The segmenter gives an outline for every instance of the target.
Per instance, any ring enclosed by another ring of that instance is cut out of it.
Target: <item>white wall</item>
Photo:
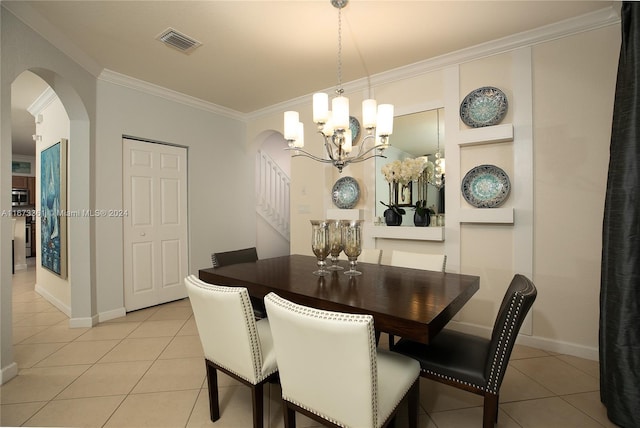
[[[104,80],[98,80],[98,113],[96,155],[96,207],[100,209],[122,209],[122,135],[188,147],[189,255],[189,273],[197,274],[198,269],[211,266],[211,253],[256,245],[256,218],[254,200],[254,152],[249,151],[245,144],[246,138],[244,122],[160,97]],[[124,307],[123,294],[123,265],[122,218],[96,218],[96,273],[98,312],[101,320],[121,314]]]

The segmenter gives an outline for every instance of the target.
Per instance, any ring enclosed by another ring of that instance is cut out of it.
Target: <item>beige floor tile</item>
[[[159,337],[157,338],[138,338],[134,339],[126,338],[119,343],[100,360],[100,363],[112,362],[135,361],[151,361],[156,359],[171,341],[171,337]]]
[[[201,358],[184,358],[182,359],[156,360],[135,387],[132,392],[134,394],[154,392],[172,391],[194,389],[200,389],[203,385],[205,378],[205,366]]]
[[[133,362],[126,362],[95,364],[72,383],[55,398],[58,399],[81,398],[90,397],[124,395],[129,394],[147,371],[153,362],[149,361],[135,361]]]
[[[197,327],[195,321],[196,320],[192,317],[187,320],[187,321],[177,334],[179,336],[190,335],[197,336],[198,334]]]
[[[173,305],[169,304],[169,306],[161,308],[148,318],[149,321],[172,320],[185,320],[189,319],[193,315],[192,310],[190,306],[181,306]]]
[[[146,321],[133,331],[128,337],[131,338],[154,337],[174,337],[187,320],[174,320]]]
[[[51,426],[74,427],[101,427],[108,419],[124,399],[124,396],[113,396],[109,397],[98,397],[51,401],[26,422],[25,426]]]
[[[599,389],[599,380],[593,377],[565,362],[555,357],[546,357],[516,360],[511,362],[511,365],[528,376],[535,379],[546,388],[557,394],[561,395],[585,392],[591,392]]]
[[[162,306],[171,307],[191,307],[191,304],[188,297],[185,297],[185,298],[163,304]]]
[[[14,358],[17,363],[19,368],[27,368],[32,367],[47,357],[51,355],[66,345],[63,343],[44,343],[42,344],[19,344],[14,346]]]
[[[20,322],[25,319],[29,318],[33,316],[33,313],[17,313],[14,311],[12,315],[12,321],[13,325]]]
[[[48,357],[39,362],[36,367],[56,366],[79,364],[92,364],[98,361],[120,342],[117,340],[105,340],[101,341],[81,342],[72,342],[66,345]]]
[[[146,320],[157,311],[159,310],[159,307],[155,306],[148,308],[142,309],[130,312],[128,312],[125,316],[106,321],[106,323],[133,322],[142,322]]]
[[[474,407],[474,408],[455,410],[440,412],[433,412],[430,415],[438,428],[477,428],[482,426],[483,420],[483,407]],[[499,411],[498,418],[497,428],[520,428],[519,424],[503,411]]]
[[[600,391],[594,392],[562,396],[561,398],[568,402],[597,421],[605,427],[610,428],[618,427],[608,419],[606,407],[602,403],[600,400]]]
[[[221,387],[219,400],[220,410],[220,418],[213,426],[210,417],[208,390],[204,389],[201,390],[192,413],[187,424],[187,428],[204,427],[210,426],[226,428],[233,427],[251,427],[253,414],[251,403],[250,389],[245,386]],[[265,410],[263,416],[264,426],[269,428],[268,419],[268,396],[265,392],[263,396]]]
[[[527,358],[541,357],[550,355],[549,353],[543,350],[538,349],[530,347],[523,345],[515,345],[511,355],[510,360],[514,360],[518,359]]]
[[[596,421],[559,397],[552,397],[543,399],[501,404],[501,409],[524,428],[549,428],[553,427],[564,428],[591,428],[602,427]]]
[[[408,415],[408,404],[405,402],[401,403],[396,416],[395,424],[395,428],[409,428]],[[419,406],[418,413],[418,427],[421,428],[438,428],[433,421],[425,411]]]
[[[186,425],[197,398],[199,390],[189,390],[185,391],[179,391],[129,395],[104,426],[121,428],[128,427],[182,427]]]
[[[68,320],[68,317],[63,313],[59,311],[55,312],[41,312],[32,314],[29,316],[17,321],[14,321],[14,326],[50,326],[55,325],[63,321]]]
[[[25,326],[19,327],[13,326],[13,344],[17,344],[21,343],[43,331],[51,327],[43,326]]]
[[[590,360],[569,355],[558,355],[557,358],[590,375],[598,379],[600,378],[599,363],[598,361]]]
[[[483,402],[483,398],[475,394],[427,379],[420,378],[420,402],[423,408],[430,414],[433,412],[482,406]]]
[[[554,396],[555,394],[528,376],[525,375],[516,369],[509,365],[500,389],[500,402],[521,401],[521,400],[542,398],[547,397]]]
[[[15,320],[16,314],[29,314],[42,312],[46,312],[59,311],[52,304],[47,301],[43,299],[38,299],[40,300],[25,302],[18,302],[14,301],[12,306],[14,319]]]
[[[54,343],[69,342],[74,340],[88,330],[88,328],[71,328],[65,323],[60,323],[51,327],[44,329],[38,333],[31,336],[20,343],[24,344],[41,343]]]
[[[122,323],[103,323],[91,328],[75,340],[78,341],[90,341],[99,340],[122,339],[126,337],[142,323],[137,322],[124,322]]]
[[[180,358],[199,357],[202,359],[202,363],[204,366],[204,355],[203,350],[199,336],[175,336],[165,350],[162,353],[159,358],[164,359]]]
[[[20,370],[17,376],[5,384],[0,387],[0,399],[2,404],[23,403],[51,400],[90,367],[89,365],[76,365],[70,366],[35,368]]]
[[[33,415],[44,406],[48,403],[44,401],[42,402],[12,404],[2,405],[0,408],[0,426],[7,427],[14,427],[21,426]]]

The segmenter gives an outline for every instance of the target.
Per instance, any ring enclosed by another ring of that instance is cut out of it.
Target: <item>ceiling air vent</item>
[[[194,39],[184,34],[183,34],[172,28],[169,28],[163,32],[155,39],[159,40],[167,45],[179,50],[182,52],[187,54],[190,53],[202,44]]]

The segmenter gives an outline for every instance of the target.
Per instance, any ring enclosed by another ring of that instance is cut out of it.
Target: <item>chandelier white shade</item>
[[[344,167],[351,163],[356,163],[379,156],[384,158],[383,151],[389,146],[389,137],[393,131],[393,123],[394,107],[390,104],[379,104],[373,99],[365,99],[362,104],[362,127],[366,130],[366,134],[357,145],[357,152],[352,154],[354,141],[350,127],[352,119],[349,108],[349,99],[343,95],[341,76],[341,9],[347,5],[348,0],[331,0],[331,4],[338,9],[338,86],[336,90],[337,96],[331,99],[331,109],[329,109],[329,96],[325,93],[314,93],[313,98],[313,121],[317,125],[317,129],[323,138],[327,157],[315,156],[304,149],[304,127],[300,121],[298,112],[288,111],[284,113],[284,136],[288,143],[289,149],[293,151],[293,157],[304,156],[323,163],[331,163],[341,172]]]

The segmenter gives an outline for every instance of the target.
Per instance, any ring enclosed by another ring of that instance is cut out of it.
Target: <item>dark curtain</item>
[[[604,212],[600,307],[600,368],[601,400],[606,406],[609,419],[618,425],[625,427],[640,427],[640,179],[639,175],[640,149],[640,56],[640,3],[624,2],[622,6],[621,21],[622,39],[615,96],[608,177]]]

